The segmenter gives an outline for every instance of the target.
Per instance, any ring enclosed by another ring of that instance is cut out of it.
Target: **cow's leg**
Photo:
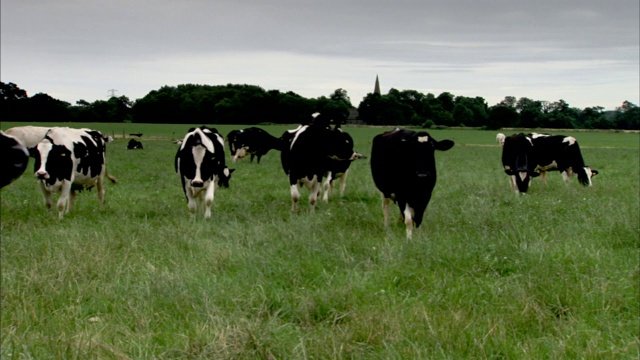
[[[251,153],[253,154],[250,154],[250,162],[252,163],[254,159],[255,155],[256,154]]]
[[[323,201],[328,204],[329,196],[331,191],[332,185],[331,183],[333,179],[332,174],[333,176],[332,172],[328,172],[326,179],[324,182],[322,187],[323,191]]]
[[[547,185],[546,171],[541,171],[540,174],[541,182],[542,180],[543,184]]]
[[[213,204],[214,199],[215,185],[217,182],[217,177],[214,177],[213,182],[212,180],[206,190],[206,193],[204,199],[204,218],[207,219],[211,218],[211,208]]]
[[[52,192],[46,189],[46,187],[44,181],[39,181],[38,184],[43,194],[43,196],[45,201],[45,205],[47,209],[50,209],[52,205]]]
[[[404,222],[406,227],[406,231],[407,239],[411,239],[412,237],[412,232],[414,225],[413,217],[414,213],[414,210],[407,204],[405,205],[404,214]]]
[[[297,210],[297,205],[299,201],[300,197],[300,193],[298,184],[292,184],[290,185],[290,189],[292,204],[291,211],[294,212]]]
[[[392,202],[392,198],[386,198],[383,193],[382,197],[383,201],[382,202],[383,208],[384,226],[387,227],[389,226],[390,211],[390,207]]]
[[[197,205],[195,196],[193,193],[192,189],[188,188],[187,188],[185,192],[187,198],[188,204],[188,209],[191,216],[194,217],[196,213],[197,209]]]
[[[101,177],[98,177],[96,186],[97,190],[100,207],[102,207],[104,204],[106,192],[105,184],[105,180],[104,176],[99,176]]]
[[[516,181],[516,177],[515,175],[511,175],[510,178],[510,185],[512,189],[513,190],[518,194],[519,192]]]
[[[311,210],[314,210],[321,190],[321,183],[318,179],[317,175],[314,175],[312,179],[309,184],[310,192],[309,198],[309,202],[311,206]]]
[[[349,169],[348,169],[342,174],[341,178],[340,189],[340,195],[343,196],[346,188],[346,181]]]
[[[257,163],[259,164],[261,159],[261,155],[257,154],[259,155],[255,155],[257,156]]]
[[[569,168],[562,171],[562,176],[565,183],[569,183],[568,182],[573,174],[573,172],[571,168]]]
[[[62,219],[68,204],[70,196],[71,190],[71,181],[64,180],[62,183],[61,188],[61,193],[57,203],[58,219]]]
[[[70,193],[67,203],[66,209],[65,213],[70,213],[73,208],[76,196],[76,192],[72,190]]]

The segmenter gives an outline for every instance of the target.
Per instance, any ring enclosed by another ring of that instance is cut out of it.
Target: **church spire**
[[[374,94],[382,95],[381,94],[380,88],[378,75],[376,75],[375,85],[374,90]]]

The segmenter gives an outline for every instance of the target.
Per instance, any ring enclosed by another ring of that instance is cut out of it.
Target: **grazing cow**
[[[384,225],[388,226],[391,201],[397,203],[406,227],[407,238],[411,238],[413,226],[419,227],[422,221],[425,210],[430,200],[437,178],[434,150],[446,151],[454,146],[454,142],[450,140],[437,141],[428,133],[396,128],[397,129],[374,136],[371,155],[371,170],[373,179],[376,186],[381,192],[383,197],[383,205]]]
[[[353,149],[353,142],[350,136],[339,129],[330,129],[329,120],[317,114],[310,124],[301,126],[296,129],[285,132],[281,138],[284,144],[281,154],[281,161],[284,172],[288,175],[292,202],[292,211],[296,211],[300,195],[299,188],[305,186],[310,189],[309,203],[314,210],[321,188],[323,176],[330,173],[333,175],[338,169],[335,165],[343,166],[356,158]]]
[[[127,149],[131,150],[134,149],[143,149],[143,146],[141,142],[131,138],[127,146]]]
[[[214,199],[215,186],[228,187],[231,174],[235,170],[225,167],[224,140],[216,129],[201,126],[197,128],[191,128],[185,136],[175,157],[175,168],[180,177],[182,185],[188,204],[190,215],[195,216],[198,205],[204,208],[204,218],[211,218],[211,209]]]
[[[501,146],[503,146],[505,141],[506,135],[502,133],[498,133],[496,136],[496,142]]]
[[[29,153],[26,147],[16,138],[1,131],[0,132],[0,147],[2,155],[0,158],[0,188],[7,186],[21,176],[24,172],[28,164],[29,158]]]
[[[578,180],[583,186],[592,186],[591,178],[599,173],[585,164],[578,144],[575,138],[570,136],[541,134],[534,133],[528,134],[519,133],[507,137],[503,147],[502,160],[505,172],[509,175],[512,188],[517,193],[527,193],[532,177],[540,176],[546,184],[546,171],[560,171],[566,183],[573,174],[577,174]]]
[[[532,139],[534,146],[536,165],[534,171],[540,174],[541,179],[546,183],[546,171],[561,171],[564,182],[568,182],[571,176],[575,173],[580,184],[584,186],[592,186],[592,177],[598,174],[598,171],[593,169],[586,165],[582,156],[578,142],[574,137],[562,135],[554,135],[533,133],[526,135]]]
[[[39,185],[44,195],[46,208],[52,208],[52,193],[61,192],[57,204],[58,216],[61,220],[64,214],[71,211],[76,192],[96,186],[100,205],[104,205],[105,189],[104,179],[106,172],[106,148],[103,135],[99,131],[87,129],[77,129],[62,127],[55,127],[48,130],[44,137],[32,151],[32,155],[35,159],[35,174],[39,180]]]
[[[256,156],[257,158],[257,163],[260,163],[261,157],[273,149],[281,151],[282,147],[282,143],[280,139],[273,136],[264,130],[256,127],[251,127],[241,130],[233,130],[228,134],[227,139],[229,143],[230,154],[233,162],[243,158],[249,153],[251,163]]]

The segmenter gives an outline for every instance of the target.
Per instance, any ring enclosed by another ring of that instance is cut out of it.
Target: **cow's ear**
[[[435,149],[437,150],[444,151],[448,150],[454,146],[454,142],[450,140],[443,140],[441,141],[435,142]]]
[[[592,177],[599,174],[599,172],[597,170],[591,169]]]
[[[233,173],[236,169],[234,168],[229,168],[229,174]]]

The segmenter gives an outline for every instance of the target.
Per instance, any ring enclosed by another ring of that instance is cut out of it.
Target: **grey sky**
[[[328,96],[337,88],[346,89],[355,107],[372,88],[378,74],[384,94],[391,88],[416,90],[437,95],[444,91],[463,96],[482,96],[491,106],[507,96],[553,101],[563,99],[574,107],[602,106],[612,110],[626,99],[638,105],[640,82],[640,2],[636,0],[553,0],[432,1],[428,0],[274,0],[155,1],[1,0],[0,80],[15,83],[30,93],[43,92],[72,104],[81,99],[91,101],[108,98],[110,88],[134,100],[162,86],[189,83],[217,85],[231,83],[258,85],[268,90],[292,91],[306,97]]]

